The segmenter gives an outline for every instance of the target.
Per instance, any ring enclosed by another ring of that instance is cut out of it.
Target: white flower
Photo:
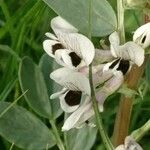
[[[141,66],[143,64],[144,60],[144,49],[140,46],[134,42],[130,41],[126,43],[123,45],[119,45],[120,43],[119,37],[117,32],[113,32],[109,37],[110,42],[111,46],[111,51],[113,56],[117,58],[122,58],[120,59],[128,60],[132,63],[136,64],[137,66]]]
[[[88,38],[81,34],[77,33],[79,31],[78,30],[63,19],[61,17],[57,17],[51,20],[51,26],[56,35],[56,36],[50,33],[46,33],[46,36],[50,38],[50,39],[45,40],[43,43],[43,47],[47,54],[55,59],[60,65],[71,68],[72,69],[77,69],[84,66],[88,66],[92,61],[94,57],[95,53],[94,45],[92,43]]]
[[[110,57],[109,51],[101,51],[102,54],[103,52],[103,60],[106,60],[107,56],[109,56],[110,62],[105,65],[104,65],[103,69],[98,71],[98,72],[93,75],[93,78],[95,85],[99,84],[103,84],[103,85],[98,91],[97,89],[96,97],[99,103],[100,109],[100,111],[103,111],[103,104],[107,97],[112,94],[117,90],[118,90],[121,85],[122,85],[124,81],[124,77],[130,69],[132,66],[132,64],[137,64],[135,65],[141,66],[144,61],[144,49],[139,46],[133,42],[128,42],[123,45],[119,45],[120,43],[119,37],[116,31],[109,36],[110,44],[111,51],[110,52],[114,58],[113,62],[112,59],[111,55]],[[99,83],[97,82],[98,80],[99,82]]]
[[[143,25],[136,30],[133,36],[133,41],[135,42],[144,48],[146,48],[150,46],[150,22],[148,23]]]
[[[83,95],[88,95],[89,97],[91,93],[90,88],[90,86],[88,78],[82,74],[73,70],[66,68],[61,68],[56,70],[50,74],[51,79],[52,79],[56,82],[64,87],[61,91],[58,92],[51,95],[51,99],[53,99],[57,97],[59,97],[61,106],[64,111],[69,113],[75,111],[79,106],[81,102],[81,99]]]
[[[135,141],[131,136],[127,136],[125,139],[125,140],[124,144],[118,146],[115,150],[143,150],[141,146],[137,143]]]

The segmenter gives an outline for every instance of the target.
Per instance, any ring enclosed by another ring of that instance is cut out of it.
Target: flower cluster
[[[96,93],[96,97],[98,102],[99,109],[101,112],[104,110],[103,106],[104,102],[108,96],[115,92],[122,85],[124,81],[124,77],[130,70],[133,64],[140,66],[144,63],[144,48],[150,46],[150,33],[148,33],[144,30],[149,30],[149,23],[147,28],[137,30],[134,35],[134,41],[130,41],[124,44],[125,45],[120,45],[119,37],[117,32],[113,32],[109,37],[110,45],[110,50],[105,50],[95,49],[93,44],[87,37],[83,35],[78,33],[78,30],[59,16],[51,20],[51,27],[54,31],[55,35],[51,33],[46,33],[47,38],[43,43],[43,47],[47,54],[55,59],[57,63],[64,67],[58,69],[54,71],[50,74],[50,78],[52,79],[63,87],[62,90],[56,93],[52,94],[50,98],[53,99],[59,97],[61,107],[66,113],[70,113],[70,116],[66,120],[61,130],[70,130],[71,128],[80,127],[86,124],[94,126],[92,122],[94,118],[94,111],[92,107],[91,97],[91,93],[89,81],[88,66],[93,62],[93,81]]]

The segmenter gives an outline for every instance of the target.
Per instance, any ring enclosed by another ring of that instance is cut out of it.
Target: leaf
[[[149,88],[150,86],[150,60],[148,60],[146,67],[146,78],[148,82]]]
[[[86,127],[84,127],[80,129],[71,129],[71,130],[67,132],[67,136],[68,150],[90,150],[92,147],[96,139],[97,131],[97,129],[95,128],[84,126]]]
[[[15,144],[17,146],[24,149],[34,150],[38,150],[45,149],[47,145],[50,147],[54,146],[56,144],[54,138],[54,136],[48,128],[37,118],[32,114],[25,109],[19,106],[15,105],[14,105],[2,116],[0,118],[0,135],[1,135],[10,142]],[[0,102],[0,113],[1,113],[12,103],[5,102]]]
[[[49,98],[46,87],[42,72],[41,72],[40,68],[36,65],[34,63],[29,57],[24,57],[20,65],[19,70],[19,80],[21,87],[21,88],[24,93],[27,89],[29,91],[25,94],[25,98],[28,103],[32,109],[40,115],[44,117],[49,118],[52,116],[50,102],[49,103]]]
[[[88,34],[89,30],[89,12],[90,0],[43,0],[46,4],[54,10],[57,14],[61,16],[77,28],[78,28],[80,32],[86,35]],[[117,27],[117,22],[115,13],[112,8],[110,4],[105,0],[94,0],[92,3],[92,36],[105,36],[113,32]]]
[[[54,93],[59,91],[63,88],[60,86],[51,79],[50,78],[50,73],[56,69],[60,67],[60,65],[59,65],[55,62],[53,58],[50,57],[46,54],[45,54],[41,57],[39,65],[42,71],[44,77],[48,92],[49,96]],[[52,112],[52,113],[54,117],[55,118],[59,117],[62,113],[63,112],[60,106],[60,103],[58,98],[56,99],[51,99],[50,101]]]

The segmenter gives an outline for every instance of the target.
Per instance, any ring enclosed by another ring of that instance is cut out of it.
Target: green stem
[[[65,150],[64,145],[61,139],[57,128],[54,120],[51,120],[49,121],[52,127],[54,135],[55,135],[56,140],[59,150]]]
[[[95,113],[97,125],[99,131],[102,138],[104,144],[107,150],[114,150],[114,148],[103,126],[103,124],[102,117],[100,113],[99,112],[98,105],[95,94],[95,89],[93,84],[92,69],[92,63],[89,67],[89,79],[91,90],[91,97],[93,105],[93,108]],[[92,25],[92,2],[94,1],[90,0],[89,3],[89,25],[88,34],[88,38],[91,39]]]
[[[9,150],[12,150],[14,146],[14,143],[11,144],[13,145],[11,145]]]
[[[117,8],[118,22],[118,30],[120,38],[120,40],[122,44],[125,43],[125,38],[124,23],[124,13],[123,0],[117,0]]]
[[[148,120],[143,126],[136,130],[132,132],[131,136],[137,141],[139,141],[149,130],[150,132],[150,120]]]
[[[105,130],[103,126],[102,117],[100,113],[99,114],[98,104],[96,99],[94,87],[93,83],[92,74],[92,63],[89,68],[89,78],[91,89],[91,97],[92,101],[95,114],[96,118],[96,122],[97,122],[98,129],[102,138],[104,144],[107,150],[113,150],[114,148]]]

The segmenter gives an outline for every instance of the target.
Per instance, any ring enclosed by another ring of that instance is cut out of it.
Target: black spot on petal
[[[111,69],[113,69],[117,64],[120,60],[120,58],[116,60],[108,67]]]
[[[70,106],[79,105],[81,100],[82,92],[80,91],[72,91],[70,90],[65,96],[65,100],[68,105]]]
[[[126,73],[127,73],[130,67],[130,62],[127,60],[121,59],[118,67],[117,70],[122,72],[124,76]]]
[[[142,43],[144,43],[146,39],[146,35],[145,35],[142,40]]]
[[[58,43],[52,46],[52,53],[55,54],[55,52],[59,49],[64,49],[63,45],[59,43]]]
[[[70,52],[72,53],[69,53],[69,55],[71,58],[71,59],[73,66],[77,67],[81,62],[81,58],[74,52]]]

